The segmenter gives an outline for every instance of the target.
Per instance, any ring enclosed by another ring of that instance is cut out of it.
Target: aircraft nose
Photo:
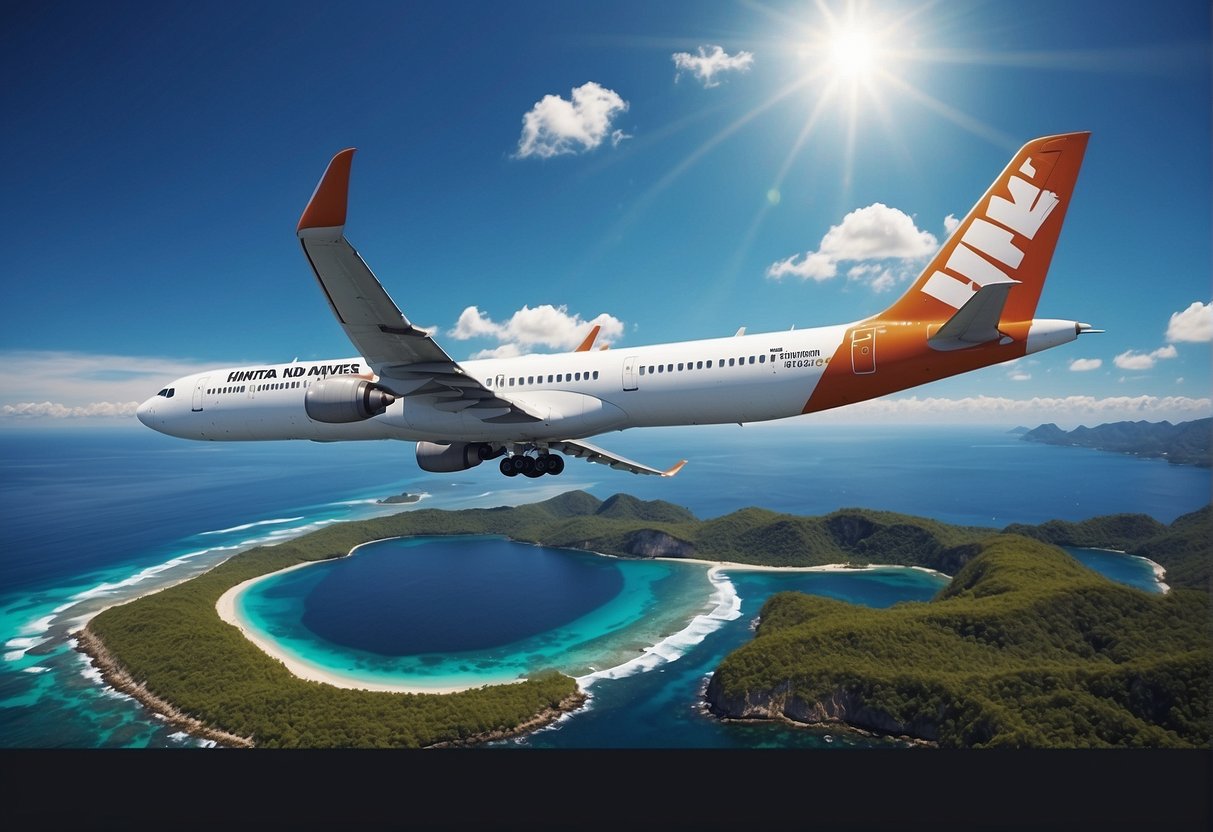
[[[153,421],[155,414],[155,403],[154,398],[145,401],[138,406],[136,414],[141,423],[148,427],[153,427]]]

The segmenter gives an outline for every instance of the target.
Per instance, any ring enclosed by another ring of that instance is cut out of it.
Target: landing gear
[[[513,477],[521,474],[530,478],[537,478],[546,474],[559,475],[564,469],[565,465],[562,457],[556,454],[544,452],[532,457],[525,453],[516,453],[502,458],[499,464],[499,469],[502,474],[509,477]]]

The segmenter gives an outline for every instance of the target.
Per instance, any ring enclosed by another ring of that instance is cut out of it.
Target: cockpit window
[[[172,398],[175,393],[175,388],[164,388],[157,393],[157,395],[163,397],[168,398]]]

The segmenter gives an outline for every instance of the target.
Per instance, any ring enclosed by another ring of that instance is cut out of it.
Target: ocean
[[[639,477],[572,459],[561,477],[504,479],[492,465],[454,475],[421,473],[407,443],[190,443],[138,430],[0,432],[0,496],[6,535],[0,554],[0,748],[178,748],[202,745],[105,685],[70,644],[69,632],[97,610],[200,573],[245,547],[287,539],[323,525],[425,507],[452,509],[522,504],[580,488],[602,499],[621,492],[683,505],[703,520],[751,505],[811,516],[853,506],[896,511],[962,524],[995,527],[1136,511],[1166,522],[1210,502],[1210,470],[1096,451],[1026,443],[998,429],[798,425],[659,429],[599,437],[598,444],[660,467],[685,457],[689,464],[673,479]],[[587,707],[551,726],[495,747],[640,748],[888,747],[893,741],[827,731],[719,722],[701,710],[701,692],[720,657],[752,636],[753,619],[769,593],[792,588],[874,606],[929,598],[946,580],[922,571],[898,569],[822,573],[716,572],[699,563],[635,562],[517,544],[497,538],[400,540],[366,546],[357,556],[268,579],[242,596],[242,614],[306,658],[352,676],[474,682],[512,678],[537,666],[557,666],[578,677],[591,696]],[[1115,580],[1158,591],[1149,563],[1108,553],[1075,550],[1074,555]],[[418,503],[386,506],[377,501],[406,491],[423,495]]]

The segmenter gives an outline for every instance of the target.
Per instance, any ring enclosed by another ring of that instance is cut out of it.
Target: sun
[[[869,32],[858,29],[848,29],[835,32],[830,37],[826,57],[826,62],[831,73],[839,79],[855,82],[865,81],[877,74],[880,68],[881,48],[875,36]]]

